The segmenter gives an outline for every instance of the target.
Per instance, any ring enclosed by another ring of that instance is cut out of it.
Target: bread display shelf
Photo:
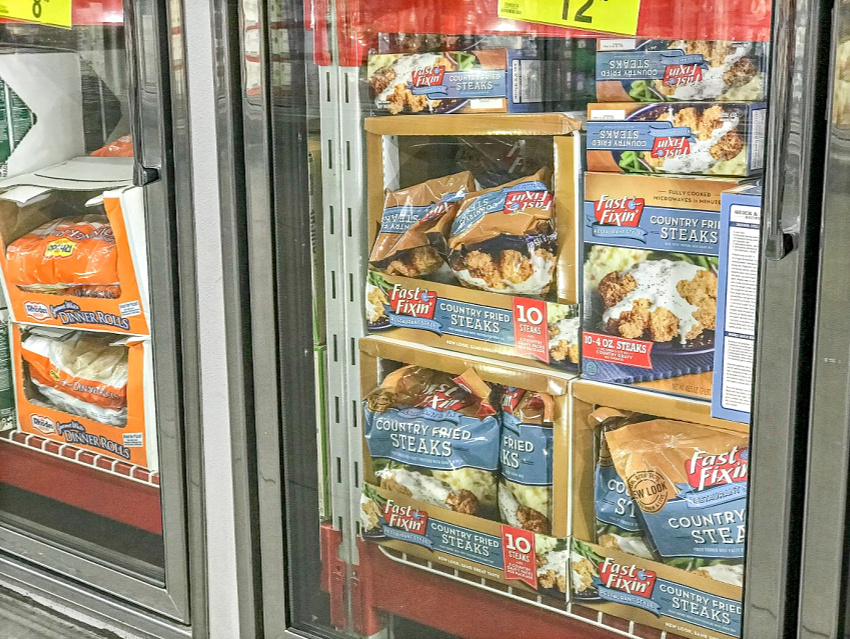
[[[73,446],[50,441],[38,436],[13,431],[0,434],[0,483],[10,485],[155,534],[162,534],[160,499],[160,476],[145,469],[82,450]]]

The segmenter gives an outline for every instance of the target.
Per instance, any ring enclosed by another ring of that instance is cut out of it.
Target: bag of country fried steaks
[[[654,419],[647,415],[626,413],[614,409],[602,407],[596,410],[591,414],[589,419],[596,423],[594,455],[596,460],[594,472],[594,497],[597,543],[602,547],[615,549],[647,559],[656,559],[647,540],[637,513],[637,507],[628,493],[625,483],[615,468],[606,439],[605,434],[627,425]]]
[[[555,402],[551,395],[507,387],[502,395],[502,429],[500,443],[501,476],[498,490],[499,508],[502,522],[519,529],[529,530],[542,535],[551,535],[553,502],[553,422],[555,418]]]
[[[388,375],[379,387],[364,399],[365,434],[374,472],[382,488],[440,507],[467,514],[494,519],[498,517],[496,505],[500,420],[491,401],[492,389],[471,369],[457,377],[438,371],[416,366],[405,366]]]
[[[389,275],[399,275],[409,277],[419,277],[436,272],[444,264],[447,251],[446,240],[460,203],[467,194],[475,189],[475,182],[471,172],[462,172],[457,174],[435,179],[407,188],[386,193],[380,229],[372,250],[369,260],[373,267]]]
[[[743,562],[746,531],[748,464],[748,434],[713,427],[662,419],[630,425],[605,433],[613,464],[638,508],[638,515],[656,551],[665,563],[710,578],[739,586],[743,585]]]
[[[541,168],[535,175],[508,183],[502,186],[469,194],[464,198],[453,224],[449,241],[449,263],[459,281],[465,286],[493,292],[526,295],[546,295],[553,281],[557,250],[557,235],[554,214],[554,198],[549,188],[549,171]]]

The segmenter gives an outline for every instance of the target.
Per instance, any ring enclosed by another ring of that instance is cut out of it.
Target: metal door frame
[[[28,595],[79,614],[131,632],[166,638],[211,636],[208,620],[208,579],[206,487],[210,469],[204,467],[205,452],[203,408],[209,397],[218,397],[222,390],[203,386],[200,334],[209,334],[210,322],[199,312],[201,283],[196,271],[197,213],[193,189],[205,189],[205,185],[192,183],[198,172],[193,162],[194,136],[209,133],[192,131],[201,99],[190,99],[185,61],[190,54],[213,69],[213,52],[201,35],[193,35],[200,23],[185,24],[184,17],[198,2],[141,0],[125,4],[128,65],[131,69],[131,109],[136,156],[135,182],[144,186],[149,251],[154,253],[149,260],[153,325],[153,344],[165,556],[165,587],[109,568],[51,544],[34,540],[5,526],[0,526],[0,580]],[[228,525],[216,517],[211,528]]]

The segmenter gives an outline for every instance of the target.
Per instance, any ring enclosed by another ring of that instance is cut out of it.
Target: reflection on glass
[[[140,189],[132,187],[133,143],[131,139],[125,34],[120,10],[101,6],[74,10],[75,27],[69,30],[24,24],[0,24],[0,268],[4,281],[2,338],[0,342],[0,510],[0,524],[10,531],[162,585],[164,581],[164,553],[153,393],[144,201]]]

